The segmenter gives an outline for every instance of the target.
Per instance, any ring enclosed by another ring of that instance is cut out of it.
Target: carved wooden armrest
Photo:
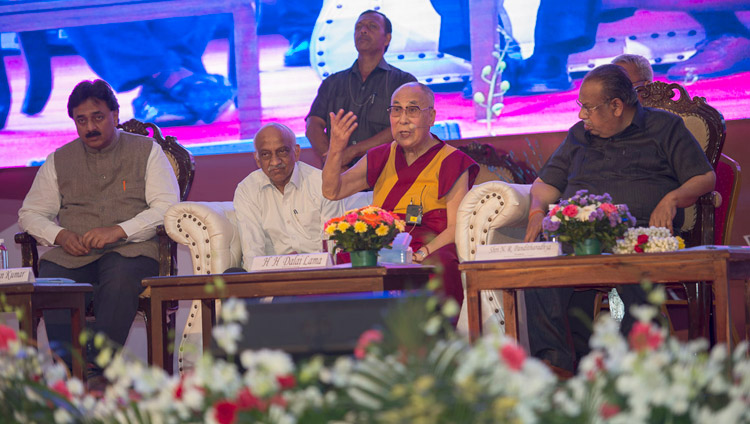
[[[38,276],[38,252],[36,239],[27,232],[20,232],[15,234],[14,238],[16,243],[21,245],[22,253],[22,267],[31,267],[35,276]]]

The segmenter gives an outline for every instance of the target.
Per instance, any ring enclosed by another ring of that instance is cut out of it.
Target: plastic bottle
[[[4,243],[4,239],[0,239],[0,269],[4,269],[9,268],[8,254],[7,249]]]

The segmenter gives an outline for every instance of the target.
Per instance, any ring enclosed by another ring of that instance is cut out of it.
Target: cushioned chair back
[[[457,212],[456,235],[456,244],[459,262],[473,261],[476,253],[476,246],[483,245],[522,242],[525,235],[530,197],[529,193],[531,185],[522,184],[509,184],[497,181],[492,181],[472,187],[462,201]]]
[[[152,123],[144,123],[134,119],[128,121],[117,126],[127,132],[152,137],[160,145],[171,164],[175,173],[178,183],[180,191],[180,200],[183,201],[187,198],[193,181],[195,170],[195,162],[191,153],[178,143],[175,137],[171,136],[164,136],[158,126]],[[149,134],[149,129],[151,129],[151,134]]]
[[[703,148],[710,163],[716,169],[726,136],[726,130],[724,118],[719,111],[707,104],[705,98],[696,96],[691,99],[685,88],[676,83],[666,83],[658,81],[638,88],[641,103],[645,106],[666,110],[681,116],[686,126]],[[709,197],[699,199],[697,204],[685,209],[685,220],[681,229],[686,238],[686,244],[691,245],[711,244],[714,240],[713,207]]]
[[[720,194],[722,201],[720,206],[715,209],[715,225],[714,244],[721,245],[733,243],[730,239],[734,215],[741,188],[741,169],[738,163],[722,153],[719,162],[717,163],[716,170],[717,177],[715,190]]]

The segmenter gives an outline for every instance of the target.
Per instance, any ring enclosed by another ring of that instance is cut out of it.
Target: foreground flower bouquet
[[[706,341],[679,342],[652,322],[658,310],[650,306],[633,309],[638,321],[626,339],[620,333],[617,322],[603,315],[596,323],[590,345],[593,351],[581,361],[577,375],[561,382],[543,362],[530,357],[516,342],[490,329],[474,345],[456,334],[450,321],[459,308],[452,300],[442,303],[436,298],[407,297],[387,314],[382,328],[364,332],[353,354],[296,362],[284,352],[266,350],[238,352],[240,325],[250,319],[242,302],[232,298],[223,302],[219,324],[212,333],[227,358],[217,358],[207,354],[185,375],[167,375],[163,370],[127,359],[122,352],[113,355],[104,372],[111,383],[103,394],[88,394],[79,380],[67,378],[63,369],[18,340],[14,331],[0,324],[0,422],[6,423],[284,423],[293,424],[488,423],[582,423],[750,423],[750,365],[746,341],[730,353],[722,344],[709,350]]]
[[[623,238],[617,241],[612,253],[621,254],[659,252],[668,252],[686,248],[684,241],[681,237],[672,235],[669,229],[662,227],[641,227],[628,229]]]
[[[392,213],[375,206],[368,206],[359,209],[348,211],[345,215],[329,220],[325,225],[325,231],[330,240],[335,240],[337,249],[348,252],[378,250],[391,244],[396,235],[405,229],[405,223]]]
[[[628,228],[635,226],[635,219],[630,213],[626,205],[613,205],[610,194],[596,195],[589,194],[587,190],[578,190],[574,196],[566,200],[561,200],[559,204],[553,206],[543,221],[543,230],[548,237],[556,237],[561,241],[575,246],[580,245],[589,240],[598,240],[602,249],[608,251],[614,247],[617,239],[622,237]]]

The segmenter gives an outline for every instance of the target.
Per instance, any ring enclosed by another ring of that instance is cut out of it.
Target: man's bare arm
[[[324,163],[329,146],[329,139],[325,132],[326,128],[326,122],[318,116],[311,116],[306,119],[306,129],[305,134],[310,142],[314,152]]]
[[[710,171],[704,174],[692,177],[676,189],[666,194],[657,205],[650,217],[649,226],[667,227],[672,231],[672,222],[676,214],[677,208],[682,208],[687,207],[695,203],[700,196],[709,192],[714,189],[716,178],[714,171]]]
[[[341,171],[343,164],[343,153],[351,134],[357,126],[356,117],[352,112],[345,113],[342,109],[336,114],[331,113],[331,141],[326,160],[322,172],[322,193],[328,200],[339,200],[367,188],[366,173],[367,169],[366,156],[361,159],[350,169],[341,175]]]
[[[529,212],[529,218],[524,242],[534,242],[542,229],[542,223],[550,204],[557,201],[560,197],[561,193],[556,187],[545,183],[538,177],[533,183],[531,190],[531,202]]]

